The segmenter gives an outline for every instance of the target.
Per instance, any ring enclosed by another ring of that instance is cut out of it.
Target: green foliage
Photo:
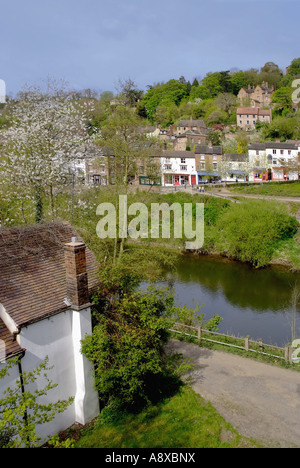
[[[117,296],[114,290],[114,301],[107,302],[106,309],[98,308],[95,317],[96,324],[91,336],[86,337],[83,342],[82,351],[95,364],[95,375],[96,387],[103,399],[116,402],[120,407],[138,407],[150,401],[157,401],[162,395],[161,384],[167,379],[174,381],[174,377],[170,364],[170,360],[166,359],[164,347],[168,340],[173,306],[172,297],[165,291],[150,288],[146,291],[127,291]]]
[[[46,373],[52,368],[48,366],[48,357],[43,362],[32,371],[22,373],[22,380],[18,378],[14,388],[7,388],[4,392],[4,397],[0,399],[0,448],[31,448],[40,446],[42,442],[37,435],[36,426],[51,421],[58,413],[62,413],[72,402],[73,398],[66,400],[61,400],[51,403],[42,403],[43,397],[47,396],[48,392],[57,386],[50,381]],[[17,359],[10,361],[8,365],[0,372],[0,379],[8,375],[10,370],[17,364]],[[37,388],[33,391],[29,391],[30,385],[34,384],[38,378],[45,380],[45,386],[42,388]]]
[[[296,233],[298,224],[296,219],[290,216],[285,207],[274,203],[257,200],[254,203],[251,201],[233,205],[230,210],[227,210],[217,221],[216,226],[218,237],[216,245],[220,252],[230,257],[246,262],[248,262],[257,267],[263,267],[269,263],[275,250],[278,245],[279,241],[290,238]]]
[[[173,79],[164,84],[158,87],[154,87],[149,89],[142,100],[138,106],[138,113],[146,113],[148,120],[153,123],[155,115],[157,108],[165,103],[169,103],[168,106],[172,103],[178,106],[182,100],[188,95],[188,88],[186,83],[182,83]]]

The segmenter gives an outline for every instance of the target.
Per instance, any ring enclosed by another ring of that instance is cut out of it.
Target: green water
[[[169,283],[173,284],[177,304],[193,307],[198,303],[203,305],[200,312],[205,312],[207,319],[217,313],[224,318],[219,327],[219,332],[232,334],[236,336],[244,336],[249,335],[253,340],[262,339],[266,343],[283,346],[292,340],[291,326],[293,313],[295,309],[292,305],[293,290],[300,287],[300,274],[292,273],[281,267],[270,267],[258,270],[245,264],[208,256],[200,256],[186,255],[178,265],[176,273],[167,273],[166,277]],[[296,317],[297,337],[300,337],[300,310],[299,303]]]

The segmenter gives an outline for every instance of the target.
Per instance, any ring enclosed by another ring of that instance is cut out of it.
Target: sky
[[[200,79],[210,72],[238,69],[243,70],[254,68],[260,69],[266,62],[272,61],[284,70],[294,58],[300,57],[299,24],[300,0],[104,0],[0,0],[0,79],[5,81],[7,94],[13,97],[25,86],[39,84],[48,79],[62,80],[68,83],[70,88],[78,90],[89,88],[100,92],[109,91],[116,92],[120,81],[133,80],[139,89],[147,90],[147,86],[184,76],[186,80]]]

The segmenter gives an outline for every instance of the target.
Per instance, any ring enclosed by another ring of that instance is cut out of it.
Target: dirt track
[[[196,367],[191,373],[193,389],[210,402],[225,419],[233,425],[240,434],[259,440],[265,447],[276,448],[300,448],[300,372],[281,368],[224,352],[214,351],[202,348],[197,345],[171,340],[171,348],[191,359]]]

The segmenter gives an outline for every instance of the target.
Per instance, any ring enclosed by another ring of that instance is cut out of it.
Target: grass
[[[104,410],[98,419],[90,426],[84,430],[82,436],[75,444],[75,448],[178,448],[247,448],[259,446],[257,442],[241,435],[217,413],[214,407],[197,394],[188,386],[184,386],[174,396],[154,406],[150,406],[137,414],[125,414],[111,415],[107,418]]]
[[[259,185],[248,185],[240,186],[232,188],[230,186],[230,191],[238,193],[272,196],[293,197],[300,197],[300,184],[297,180],[296,182],[283,183],[277,182],[273,182],[263,183]]]

